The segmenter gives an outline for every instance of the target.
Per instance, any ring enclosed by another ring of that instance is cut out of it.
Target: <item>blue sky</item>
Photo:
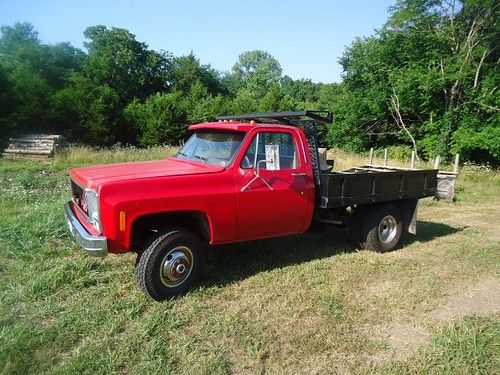
[[[387,20],[389,6],[395,4],[393,0],[271,1],[252,0],[242,1],[198,1],[192,0],[176,1],[160,0],[114,1],[78,0],[72,1],[52,0],[0,0],[0,25],[11,25],[17,21],[24,21],[32,23],[44,43],[67,41],[79,48],[83,48],[83,32],[86,27],[99,24],[127,29],[134,34],[138,40],[147,43],[152,49],[169,51],[178,56],[193,51],[203,64],[209,64],[220,71],[228,71],[237,60],[239,54],[245,51],[256,49],[266,50],[279,60],[284,73],[295,79],[309,78],[316,82],[339,82],[341,78],[341,67],[338,62],[346,46],[350,44],[356,36],[369,36]]]

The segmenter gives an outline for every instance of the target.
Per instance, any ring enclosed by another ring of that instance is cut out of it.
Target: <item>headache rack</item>
[[[321,174],[318,148],[317,125],[325,125],[333,122],[333,112],[329,111],[307,110],[300,111],[273,112],[263,113],[217,116],[216,120],[225,121],[237,120],[250,121],[254,121],[257,123],[274,123],[300,127],[304,132],[308,141],[309,151],[311,156],[314,174],[315,183],[317,187],[316,192],[316,199],[319,203],[321,199]]]
[[[256,122],[262,122],[264,121],[273,123],[277,123],[295,126],[302,126],[306,124],[325,124],[333,122],[333,113],[329,111],[303,110],[301,111],[271,112],[265,113],[246,114],[236,115],[228,115],[215,117],[218,120],[252,120]]]

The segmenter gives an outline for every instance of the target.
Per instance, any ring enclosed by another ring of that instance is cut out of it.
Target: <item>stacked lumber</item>
[[[9,146],[4,151],[2,155],[7,158],[32,160],[39,161],[44,161],[51,162],[54,152],[62,143],[62,135],[34,134],[28,134],[15,138],[9,138]]]

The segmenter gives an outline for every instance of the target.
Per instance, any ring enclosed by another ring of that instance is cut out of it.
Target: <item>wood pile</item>
[[[5,157],[11,159],[19,159],[51,162],[54,154],[54,151],[62,145],[63,136],[59,135],[35,134],[29,134],[14,138],[9,138],[9,145],[2,154]]]

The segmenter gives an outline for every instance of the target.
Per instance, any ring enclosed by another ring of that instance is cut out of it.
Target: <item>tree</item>
[[[79,74],[72,76],[71,84],[66,88],[58,92],[54,97],[54,107],[59,116],[57,121],[67,125],[65,133],[70,138],[94,145],[109,145],[119,142],[127,143],[131,141],[130,137],[135,136],[122,120],[123,105],[117,92],[108,85],[97,85],[89,79]]]
[[[133,101],[125,108],[124,115],[127,120],[134,125],[139,133],[138,142],[140,146],[147,146],[161,144],[178,145],[180,141],[184,139],[187,129],[186,106],[186,102],[182,97],[182,93],[178,92],[163,94],[158,93],[149,97],[144,103],[140,103],[137,99]]]
[[[258,110],[264,112],[274,112],[290,110],[291,106],[291,100],[289,96],[285,94],[281,88],[279,84],[274,84],[269,88],[267,92],[264,96],[260,101]]]
[[[490,116],[484,114],[484,110],[499,111],[499,107],[486,104],[483,100],[491,99],[493,95],[478,95],[480,90],[486,85],[487,91],[493,94],[497,87],[483,80],[498,62],[498,52],[497,48],[498,32],[495,26],[500,7],[496,1],[455,1],[401,0],[395,6],[386,28],[393,38],[398,38],[398,44],[418,46],[418,55],[409,56],[421,66],[419,78],[430,77],[423,88],[428,95],[413,95],[413,99],[418,98],[426,110],[427,119],[422,116],[421,121],[426,125],[426,129],[439,130],[440,135],[432,132],[428,138],[424,135],[422,144],[429,151],[435,150],[448,154],[453,150],[463,151],[464,145],[459,145],[454,133],[461,128],[471,124],[471,118],[486,118]]]
[[[112,144],[116,142],[135,144],[139,140],[134,124],[124,118],[123,109],[136,98],[142,101],[159,92],[170,91],[172,84],[172,64],[170,55],[164,52],[160,53],[148,49],[146,44],[136,40],[134,35],[124,29],[113,28],[111,29],[98,25],[86,29],[84,34],[89,41],[85,43],[89,52],[84,61],[80,72],[75,72],[62,92],[57,94],[54,100],[58,115],[58,121],[67,125],[69,135],[92,144]]]
[[[95,26],[85,29],[87,54],[67,43],[49,45],[41,43],[32,25],[22,22],[0,28],[0,124],[4,138],[11,131],[54,131],[62,133],[77,141],[105,145],[117,142],[147,145],[157,142],[175,144],[184,137],[185,123],[208,121],[220,114],[301,109],[328,109],[334,111],[334,125],[320,128],[319,144],[360,151],[370,147],[386,147],[395,145],[406,150],[416,149],[423,158],[439,154],[444,157],[458,151],[466,159],[497,164],[500,160],[500,96],[498,89],[499,38],[498,24],[500,4],[493,0],[397,0],[385,25],[372,36],[355,39],[342,56],[343,82],[338,84],[315,83],[307,79],[295,80],[282,74],[280,63],[266,51],[255,50],[242,53],[229,73],[221,74],[208,65],[203,65],[194,54],[176,57],[164,51],[153,51],[126,29]]]
[[[230,81],[233,86],[232,89],[235,92],[242,88],[248,89],[256,98],[262,98],[270,87],[274,84],[279,83],[282,72],[281,66],[277,60],[267,52],[259,50],[245,52],[239,55],[238,61],[233,67]]]
[[[7,119],[6,111],[0,114],[4,122],[8,123],[7,132],[45,131],[54,127],[53,118],[52,97],[57,90],[63,87],[70,72],[79,69],[83,52],[63,44],[54,46],[41,44],[38,38],[38,34],[29,23],[17,23],[13,26],[4,26],[0,28],[2,35],[0,39],[0,57],[5,83],[5,93],[9,95],[9,114]]]
[[[252,78],[260,71],[262,71],[270,81],[275,82],[281,77],[282,70],[278,61],[267,52],[259,50],[254,50],[245,52],[239,55],[238,62],[233,67],[233,72],[238,75],[244,80],[248,80]]]
[[[177,57],[173,59],[173,87],[174,91],[180,91],[186,94],[189,92],[194,84],[201,83],[211,95],[216,95],[225,92],[224,88],[222,86],[218,72],[211,68],[210,65],[201,65],[199,60],[192,52],[186,56]]]
[[[13,26],[1,26],[2,35],[0,39],[0,61],[6,81],[5,91],[8,87],[10,113],[7,120],[5,112],[1,115],[8,124],[8,132],[41,131],[64,131],[65,125],[58,122],[59,115],[54,108],[53,101],[54,95],[68,84],[71,75],[80,70],[85,56],[83,52],[67,43],[62,43],[54,45],[46,45],[39,42],[38,35],[31,24],[25,23],[17,23]]]
[[[115,90],[124,104],[135,98],[144,99],[150,95],[157,92],[169,91],[172,82],[171,69],[171,56],[165,52],[160,53],[148,49],[146,44],[136,40],[134,35],[125,29],[117,28],[108,29],[104,26],[98,25],[85,29],[84,36],[90,40],[84,44],[88,50],[88,55],[84,65],[83,74],[97,85],[106,85]]]
[[[249,113],[253,113],[257,112],[258,107],[258,103],[257,99],[254,95],[250,90],[246,88],[241,88],[237,93],[234,99],[232,100],[230,108],[233,109],[229,112],[236,114]]]
[[[187,114],[187,119],[189,123],[198,123],[213,120],[216,116],[227,113],[228,101],[220,94],[216,96],[211,95],[206,88],[201,82],[193,84],[187,98],[188,102],[189,110]]]
[[[0,142],[7,138],[8,134],[12,131],[10,117],[15,110],[17,105],[15,95],[14,88],[7,75],[7,73],[1,63],[0,65],[0,132]]]
[[[13,56],[17,54],[24,48],[32,48],[32,46],[41,44],[38,38],[38,32],[35,31],[33,25],[26,23],[15,22],[14,26],[5,25],[0,27],[0,32],[2,33],[2,37],[0,40],[0,56],[4,57],[7,56]]]
[[[64,42],[51,46],[43,46],[46,50],[45,55],[45,62],[42,73],[48,84],[55,89],[58,90],[66,87],[70,78],[73,74],[82,70],[82,67],[86,57],[85,53],[79,49],[74,47],[69,42]]]
[[[323,85],[322,83],[315,83],[308,79],[294,80],[288,76],[284,76],[281,80],[281,86],[284,94],[288,96],[293,102],[292,107],[298,109],[313,109],[317,108],[320,109],[317,105],[320,91]],[[327,106],[322,109],[328,108]]]
[[[343,127],[354,130],[353,134],[358,137],[360,146],[384,146],[390,144],[412,144],[428,156],[439,154],[447,156],[456,151],[472,156],[486,153],[491,159],[496,157],[490,142],[478,143],[477,138],[464,135],[493,128],[497,122],[499,109],[495,78],[495,70],[498,63],[497,33],[494,20],[498,17],[499,6],[495,1],[415,0],[399,0],[392,9],[388,23],[374,36],[356,40],[345,52],[341,60],[344,70],[344,84],[347,89],[346,94],[349,98],[336,117],[343,119]],[[355,115],[345,113],[355,110]],[[356,108],[352,107],[351,103],[356,103]]]

